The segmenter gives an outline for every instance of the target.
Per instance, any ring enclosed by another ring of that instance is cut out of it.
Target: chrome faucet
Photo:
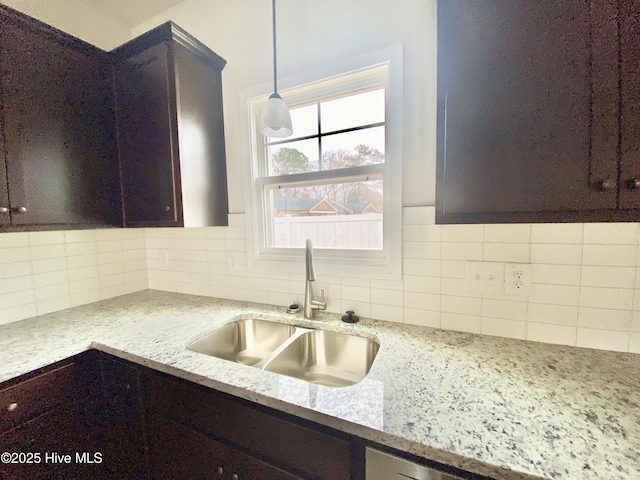
[[[313,283],[316,279],[313,257],[313,249],[311,239],[307,239],[305,249],[306,281],[304,307],[304,318],[311,319],[315,317],[317,310],[326,310],[327,305],[324,299],[324,289],[321,289],[321,300],[319,301],[313,299]]]

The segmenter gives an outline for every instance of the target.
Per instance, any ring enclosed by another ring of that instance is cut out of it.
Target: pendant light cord
[[[273,41],[273,60],[274,66],[273,64],[274,70],[274,93],[278,94],[277,93],[277,66],[276,33],[276,0],[272,0],[272,19]]]

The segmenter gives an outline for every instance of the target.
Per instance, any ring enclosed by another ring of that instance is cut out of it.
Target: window
[[[251,172],[247,216],[250,221],[250,242],[249,263],[294,261],[301,253],[307,237],[313,241],[318,269],[322,272],[322,265],[331,265],[327,272],[345,274],[367,274],[397,278],[400,273],[401,185],[401,47],[376,54],[385,59],[330,75],[314,72],[312,81],[295,83],[296,79],[281,79],[279,84],[292,85],[279,91],[288,105],[291,112],[294,134],[286,139],[261,137],[257,128],[259,113],[268,95],[269,89],[261,97],[248,99],[248,114],[251,127]]]

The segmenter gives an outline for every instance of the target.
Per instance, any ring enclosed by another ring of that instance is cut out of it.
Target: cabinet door
[[[438,3],[438,213],[439,221],[448,223],[469,222],[568,220],[564,213],[615,208],[617,187],[617,86],[616,15],[614,2],[499,0],[449,0]]]
[[[2,102],[9,195],[14,213],[21,207],[25,211],[11,215],[13,225],[54,224],[117,224],[120,217],[117,153],[115,146],[115,117],[111,105],[110,70],[107,66],[105,54],[74,39],[65,40],[61,36],[39,30],[2,16],[0,51]]]
[[[104,448],[105,468],[112,478],[127,479],[142,479],[148,477],[148,464],[145,446],[145,433],[143,409],[141,400],[140,375],[137,369],[122,362],[103,355],[101,360],[102,384],[104,395],[103,427],[100,429],[103,433],[102,443]]]
[[[3,97],[1,94],[1,87],[0,89],[0,227],[9,224],[10,220],[8,190],[6,172],[5,146],[4,137],[4,122],[1,114],[2,110]],[[0,43],[2,42],[3,34],[3,28],[0,23]],[[0,86],[2,83],[2,72],[0,69]]]
[[[620,5],[620,41],[621,79],[620,83],[621,93],[621,175],[622,185],[620,197],[620,209],[640,209],[640,0],[621,0]]]
[[[230,472],[232,480],[302,480],[302,478],[288,473],[253,457],[245,454],[239,451],[232,451]]]
[[[116,70],[116,106],[124,204],[126,225],[135,224],[179,225],[181,221],[181,201],[177,183],[178,173],[177,134],[173,67],[169,61],[169,46],[166,42],[154,46],[137,55],[119,63]]]
[[[191,479],[195,480],[216,479],[231,479],[230,469],[231,450],[224,445],[211,439],[206,436],[172,421],[162,416],[152,416],[151,422],[150,458],[152,478],[160,480],[176,480]]]

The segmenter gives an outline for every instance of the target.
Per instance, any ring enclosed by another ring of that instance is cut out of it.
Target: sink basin
[[[294,334],[296,328],[291,325],[255,319],[246,319],[233,322],[220,329],[213,332],[190,344],[187,349],[196,352],[216,357],[246,365],[256,365],[272,354],[281,345]]]
[[[363,380],[368,373],[379,349],[379,345],[376,341],[366,338],[342,333],[305,328],[271,321],[254,319],[244,319],[235,321],[191,343],[186,349],[196,352],[318,384],[335,387],[344,387],[356,384]]]
[[[379,344],[371,339],[341,333],[319,330],[314,330],[303,334],[298,337],[266,364],[265,370],[304,380],[309,382],[328,386],[341,387],[353,385],[363,380],[368,373],[379,349]]]

